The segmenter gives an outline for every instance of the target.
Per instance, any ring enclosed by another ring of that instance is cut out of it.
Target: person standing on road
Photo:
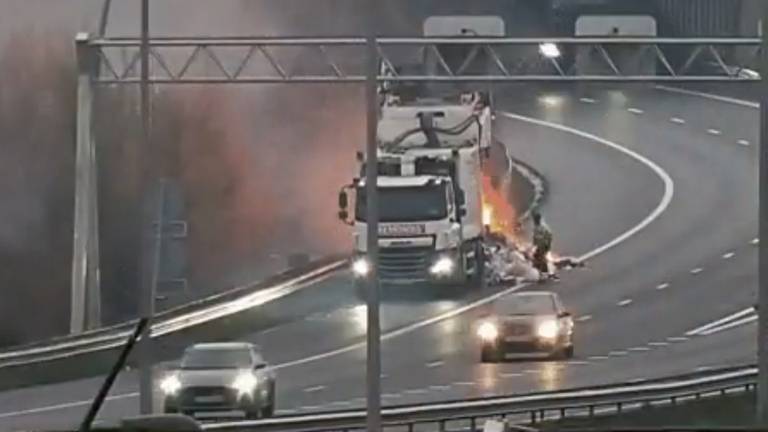
[[[534,248],[533,255],[533,265],[541,274],[543,279],[544,278],[549,275],[549,265],[547,257],[551,250],[553,237],[551,231],[544,222],[541,215],[538,211],[533,211],[531,215],[534,227],[533,228],[533,244]]]

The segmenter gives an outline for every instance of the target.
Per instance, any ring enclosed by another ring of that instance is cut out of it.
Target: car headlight
[[[537,328],[537,335],[542,338],[549,339],[554,339],[558,335],[559,327],[557,321],[553,320],[547,320],[540,323]]]
[[[160,387],[163,393],[168,396],[176,394],[181,388],[181,382],[176,374],[165,377],[161,382]]]
[[[448,257],[441,257],[431,266],[430,271],[433,275],[446,275],[452,273],[454,267],[454,263],[452,259]]]
[[[477,333],[480,338],[484,341],[491,341],[495,340],[498,336],[498,328],[494,323],[486,321],[481,324],[478,328]]]
[[[354,260],[352,266],[352,270],[355,275],[360,277],[364,277],[369,273],[370,269],[370,265],[368,261],[365,257],[361,257]]]
[[[233,381],[232,387],[237,390],[239,395],[251,394],[258,384],[258,380],[256,376],[251,372],[243,372],[236,376],[234,383]]]

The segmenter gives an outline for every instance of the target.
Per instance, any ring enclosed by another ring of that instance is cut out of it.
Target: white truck
[[[481,177],[481,164],[491,144],[491,111],[486,98],[477,92],[446,99],[429,100],[421,99],[402,104],[396,96],[385,97],[378,129],[378,183],[380,218],[379,235],[379,279],[386,284],[441,283],[459,284],[469,281],[479,285],[482,281],[484,264],[482,243],[483,233]],[[353,227],[354,247],[353,272],[358,279],[366,278],[370,267],[366,257],[367,224],[366,220],[365,180],[356,179],[342,190],[340,216]],[[355,190],[354,220],[350,220],[346,207],[348,190]],[[365,162],[360,154],[361,179],[365,171]]]

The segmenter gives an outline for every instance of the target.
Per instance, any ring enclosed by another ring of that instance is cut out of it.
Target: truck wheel
[[[474,285],[473,288],[481,289],[484,288],[485,282],[485,266],[486,262],[484,254],[484,250],[481,243],[477,243],[475,250],[474,267],[475,271],[471,279],[471,283]]]
[[[481,350],[481,363],[497,363],[499,360],[499,350],[493,347],[483,346]]]

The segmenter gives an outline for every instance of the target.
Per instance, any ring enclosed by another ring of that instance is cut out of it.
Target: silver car
[[[170,373],[159,383],[164,396],[165,413],[181,413],[192,416],[200,412],[240,411],[248,418],[271,417],[275,409],[275,373],[262,356],[257,346],[249,343],[207,343],[194,345],[186,349],[182,358],[180,369]]]
[[[513,294],[494,303],[492,315],[480,322],[477,328],[477,333],[481,341],[481,362],[497,362],[513,355],[529,357],[570,358],[574,355],[573,332],[574,323],[571,314],[566,311],[556,293],[543,291],[533,291]]]

